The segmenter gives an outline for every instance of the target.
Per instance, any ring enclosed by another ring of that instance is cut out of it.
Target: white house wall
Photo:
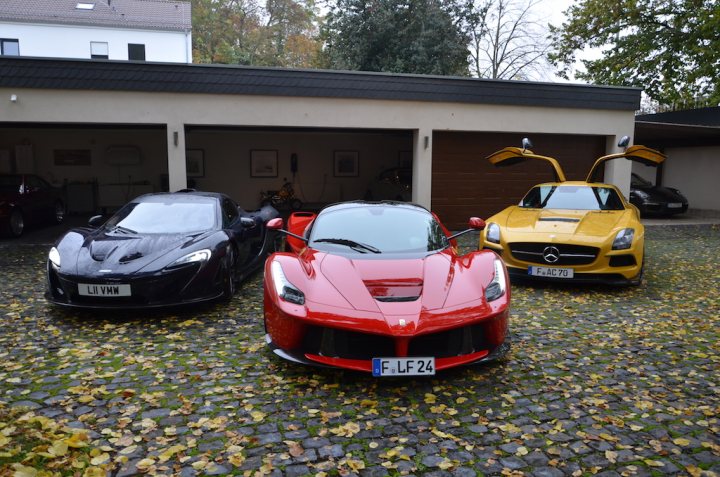
[[[0,22],[0,38],[19,39],[20,56],[91,59],[90,42],[108,42],[109,60],[128,60],[128,44],[145,44],[146,61],[161,62],[192,63],[191,33],[148,30],[68,25],[25,24]]]

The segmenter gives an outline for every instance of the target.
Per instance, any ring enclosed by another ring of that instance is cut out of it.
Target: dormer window
[[[93,10],[95,6],[95,3],[83,2],[78,2],[76,5],[76,9],[83,10]]]

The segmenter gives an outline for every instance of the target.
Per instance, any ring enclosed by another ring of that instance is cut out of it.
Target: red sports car
[[[499,358],[509,349],[508,330],[510,291],[506,268],[501,259],[491,250],[474,251],[463,256],[457,255],[455,238],[468,231],[482,229],[485,224],[480,218],[470,218],[470,229],[451,235],[434,214],[417,205],[400,202],[369,202],[357,201],[328,206],[318,213],[295,212],[290,217],[286,231],[280,218],[269,221],[267,227],[286,233],[288,252],[273,253],[266,261],[264,284],[264,313],[267,343],[276,354],[291,361],[370,372],[375,376],[431,375],[446,368]]]

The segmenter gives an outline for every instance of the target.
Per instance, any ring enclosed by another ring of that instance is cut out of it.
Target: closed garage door
[[[530,187],[538,183],[555,180],[550,166],[540,161],[531,161],[504,168],[495,168],[485,158],[495,151],[508,146],[520,146],[522,135],[511,133],[435,132],[433,138],[432,208],[451,229],[462,229],[470,216],[488,217],[521,199]],[[557,158],[568,180],[584,180],[595,159],[605,154],[606,136],[590,136],[543,134],[535,134],[530,137],[534,145],[533,153]]]

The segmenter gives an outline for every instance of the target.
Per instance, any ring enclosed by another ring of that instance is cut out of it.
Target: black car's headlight
[[[173,267],[178,266],[190,263],[203,263],[207,261],[211,257],[212,253],[210,249],[202,249],[204,250],[195,251],[184,256],[180,258],[174,262],[169,266]]]
[[[61,258],[59,252],[56,247],[52,247],[49,252],[48,257],[48,259],[55,268],[58,269],[61,267]]]
[[[638,198],[643,201],[648,201],[646,200],[650,199],[650,194],[644,191],[640,190],[635,190],[631,191],[631,194],[634,195]]]
[[[621,250],[628,249],[631,247],[634,236],[634,229],[630,228],[626,228],[619,231],[616,236],[613,242],[612,247],[613,250]]]
[[[488,223],[486,230],[486,241],[498,244],[500,243],[500,228],[498,224],[494,223]]]
[[[288,302],[300,305],[303,305],[305,301],[304,293],[302,292],[286,278],[279,262],[273,261],[271,265],[271,277],[275,290],[280,298]]]
[[[504,295],[507,288],[507,284],[502,262],[502,261],[496,258],[494,260],[494,276],[492,280],[485,290],[485,296],[487,301],[490,302],[496,300]]]

